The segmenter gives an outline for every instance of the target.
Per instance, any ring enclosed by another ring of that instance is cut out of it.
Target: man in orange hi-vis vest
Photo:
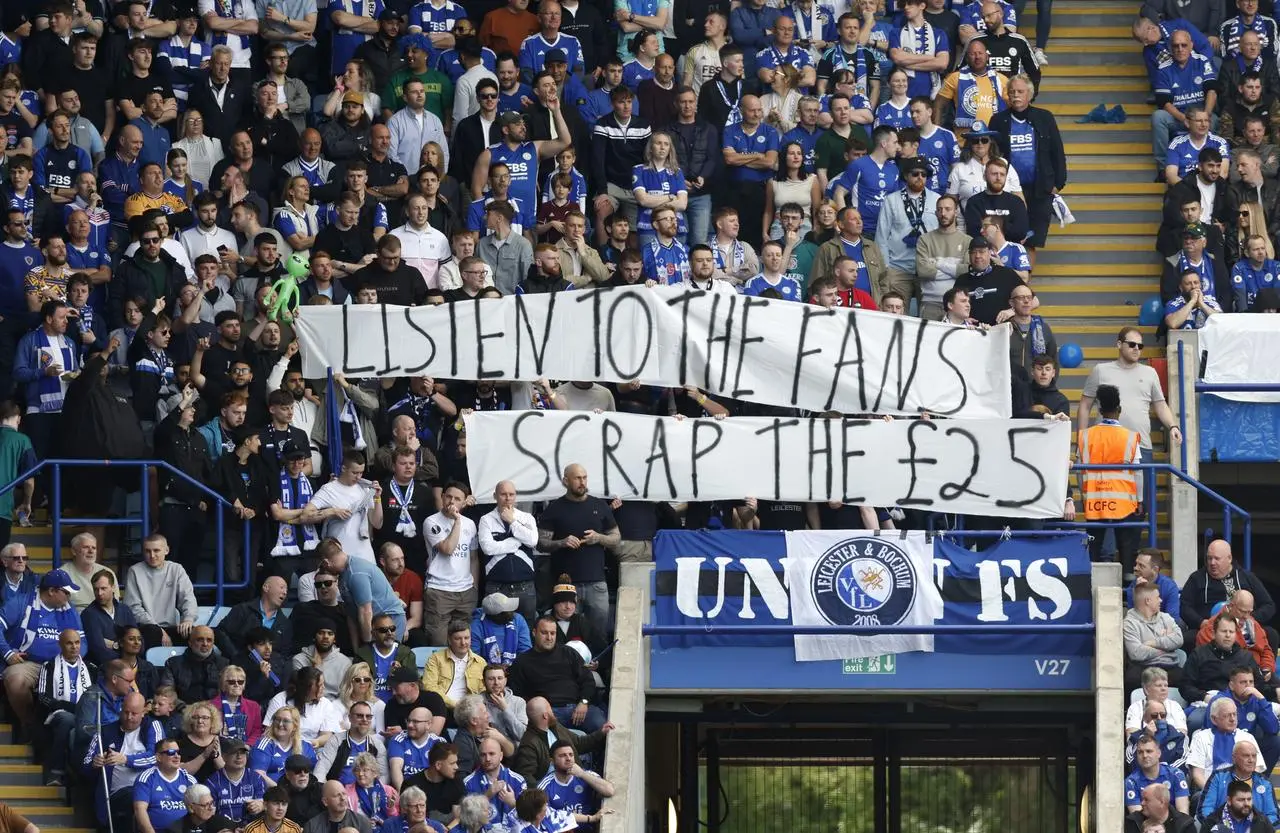
[[[1119,389],[1112,385],[1099,385],[1096,398],[1102,418],[1100,422],[1080,433],[1078,444],[1078,456],[1080,464],[1124,464],[1141,462],[1140,435],[1120,424],[1118,420],[1121,410]],[[1139,471],[1118,469],[1114,470],[1088,470],[1080,472],[1085,520],[1096,522],[1137,521],[1141,508],[1141,498],[1139,492]],[[1140,529],[1136,527],[1115,528],[1116,543],[1125,574],[1132,572],[1140,537]],[[1094,561],[1100,560],[1104,529],[1095,528],[1091,534],[1090,553]]]

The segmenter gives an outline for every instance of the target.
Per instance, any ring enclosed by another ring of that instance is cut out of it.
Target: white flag
[[[923,531],[910,532],[904,537],[896,531],[878,536],[870,532],[826,531],[786,532],[787,567],[792,623],[797,626],[839,626],[932,625],[943,614],[943,603],[933,579],[932,542]],[[795,635],[794,640],[796,661],[820,661],[934,650],[932,635],[893,635],[869,636],[839,635]]]

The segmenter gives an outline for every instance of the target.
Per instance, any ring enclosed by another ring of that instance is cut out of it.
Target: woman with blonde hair
[[[172,148],[184,151],[187,157],[188,167],[188,176],[194,180],[208,184],[214,168],[224,157],[222,144],[204,133],[205,119],[198,109],[189,109],[182,116],[180,138],[172,144]]]
[[[814,228],[805,235],[805,239],[819,246],[833,237],[837,232],[839,208],[833,200],[828,199],[822,201],[814,211],[813,216]]]
[[[250,768],[259,773],[272,787],[284,778],[286,760],[292,755],[301,754],[310,758],[313,764],[318,760],[315,749],[301,737],[301,718],[297,710],[291,706],[282,706],[270,718],[268,730],[251,752]]]
[[[283,203],[276,211],[272,226],[280,233],[293,251],[305,258],[309,256],[321,226],[317,206],[311,199],[311,185],[305,176],[295,176],[288,179],[282,193]]]
[[[181,763],[181,767],[200,782],[204,782],[224,765],[219,737],[222,731],[221,710],[208,701],[201,701],[188,706],[184,712],[182,722],[183,736],[178,739]]]
[[[1261,237],[1265,245],[1267,259],[1275,259],[1275,250],[1268,231],[1268,219],[1260,202],[1243,202],[1238,207],[1234,229],[1225,235],[1224,248],[1226,267],[1229,271],[1238,262],[1249,259],[1249,239],[1255,236]]]
[[[429,165],[435,169],[439,175],[438,197],[446,201],[456,214],[462,212],[463,204],[461,187],[457,180],[448,174],[446,160],[442,146],[438,142],[429,141],[424,144],[420,156],[420,164],[424,166]]]
[[[238,738],[251,747],[255,745],[263,734],[261,705],[244,696],[246,681],[245,669],[237,665],[228,665],[222,670],[219,681],[220,693],[210,702],[220,711],[223,736]]]
[[[342,729],[346,730],[350,727],[347,714],[354,703],[363,702],[370,706],[373,712],[373,724],[376,731],[380,733],[385,729],[384,721],[385,703],[375,694],[373,674],[369,664],[365,662],[354,662],[347,670],[340,685],[338,697],[344,713]]]
[[[794,66],[783,64],[773,75],[770,92],[761,97],[764,122],[774,127],[781,134],[785,134],[796,126],[799,117],[798,112],[799,105],[804,96],[799,89],[801,74]]]

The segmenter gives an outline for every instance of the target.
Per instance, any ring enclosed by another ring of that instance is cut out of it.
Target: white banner
[[[1253,383],[1280,384],[1280,363],[1275,360],[1280,354],[1280,316],[1262,314],[1239,313],[1212,315],[1198,333],[1200,349],[1205,356],[1202,381],[1214,383]],[[1233,401],[1269,403],[1280,402],[1280,393],[1258,392],[1222,392],[1212,394]]]
[[[924,420],[760,418],[696,419],[565,411],[475,412],[466,418],[468,471],[475,494],[488,495],[499,481],[512,480],[523,499],[550,499],[565,493],[560,480],[564,467],[575,462],[587,468],[590,492],[599,496],[653,501],[732,500],[747,497],[779,501],[836,501],[880,507],[897,506],[942,512],[1011,517],[1061,517],[1066,496],[1070,447],[1070,423],[1026,420]]]
[[[978,331],[877,312],[823,308],[808,304],[688,290],[677,286],[646,289],[597,289],[408,308],[355,305],[303,307],[294,325],[301,345],[304,376],[320,379],[331,369],[351,377],[424,375],[448,379],[630,381],[665,387],[694,385],[714,394],[767,404],[846,413],[934,414],[967,418],[1010,417],[1009,328]]]
[[[853,533],[845,531],[803,531],[786,533],[788,585],[792,623],[797,626],[930,626],[943,616],[943,602],[933,577],[933,543],[923,531],[876,536],[872,533]],[[794,638],[796,661],[820,661],[934,650],[932,635],[902,634],[870,636],[797,634]]]

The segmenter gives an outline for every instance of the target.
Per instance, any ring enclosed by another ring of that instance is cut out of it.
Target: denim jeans
[[[563,726],[590,734],[601,729],[605,722],[604,713],[598,706],[588,704],[586,717],[581,725],[575,725],[572,721],[572,715],[577,705],[565,705],[567,706],[553,707],[552,712]]]
[[[1049,38],[1050,33],[1052,13],[1051,9],[1053,0],[1036,0],[1036,31],[1033,45],[1037,48],[1044,49]],[[1015,0],[1015,11],[1019,22],[1018,33],[1027,38],[1027,32],[1021,21],[1027,4],[1027,0]]]
[[[686,216],[688,231],[686,247],[699,244],[705,244],[709,238],[711,227],[711,212],[712,206],[710,194],[703,194],[699,196],[689,198]]]
[[[1152,119],[1152,145],[1153,155],[1157,164],[1163,169],[1165,165],[1169,146],[1174,137],[1186,131],[1173,116],[1163,109],[1158,109],[1153,112]]]
[[[605,581],[579,583],[577,587],[579,602],[583,613],[600,634],[608,634],[613,632],[612,624],[609,620],[609,598],[607,585]]]

